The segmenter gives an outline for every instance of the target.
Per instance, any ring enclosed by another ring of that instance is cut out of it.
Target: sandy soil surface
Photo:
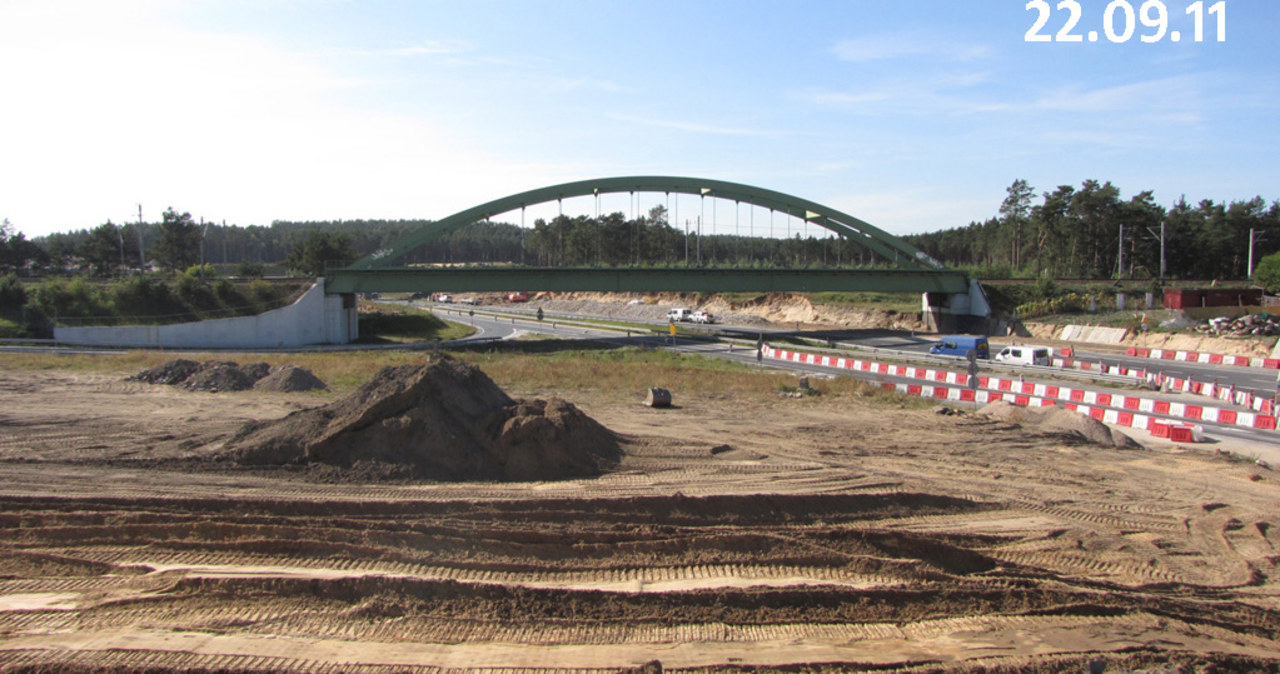
[[[122,381],[120,376],[0,371],[0,671],[410,671],[615,672],[658,659],[666,670],[731,671],[812,664],[810,671],[1080,671],[1171,670],[1172,664],[1214,664],[1219,672],[1280,668],[1280,485],[1274,472],[1193,450],[1104,448],[969,413],[947,417],[909,403],[854,397],[682,400],[667,410],[565,397],[623,436],[627,454],[618,470],[597,478],[510,483],[325,483],[303,470],[237,468],[209,460],[245,420],[274,418],[333,399],[314,394],[207,393]]]
[[[1076,345],[1093,350],[1100,348],[1122,351],[1125,347],[1134,347],[1242,356],[1252,358],[1272,358],[1278,345],[1275,338],[1225,337],[1210,336],[1192,332],[1174,333],[1156,331],[1148,333],[1128,333],[1120,343],[1114,345],[1089,343]],[[1062,332],[1064,325],[1028,322],[1023,325],[1035,340],[1050,344],[1070,345],[1057,339]]]
[[[924,325],[915,314],[846,305],[814,304],[805,295],[790,293],[763,293],[747,300],[731,303],[718,295],[703,296],[689,293],[647,293],[643,294],[575,292],[571,293],[539,293],[528,306],[537,306],[554,313],[580,314],[621,320],[664,321],[670,308],[683,307],[708,311],[722,324],[742,325],[820,326],[859,329],[923,330]],[[485,298],[486,302],[502,304],[502,298]]]

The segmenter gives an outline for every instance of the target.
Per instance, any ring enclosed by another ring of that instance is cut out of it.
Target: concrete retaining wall
[[[73,327],[55,327],[54,338],[57,343],[73,345],[151,348],[224,348],[255,349],[288,348],[320,344],[346,344],[358,337],[358,321],[354,295],[325,295],[323,279],[319,279],[305,294],[289,306],[253,316],[154,326]]]

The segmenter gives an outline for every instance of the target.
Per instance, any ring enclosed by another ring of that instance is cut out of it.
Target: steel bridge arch
[[[361,270],[387,268],[413,250],[464,226],[525,207],[576,197],[615,193],[661,192],[727,199],[785,213],[823,227],[842,237],[853,239],[901,269],[927,271],[943,270],[943,265],[908,243],[851,215],[818,203],[780,192],[738,183],[700,178],[671,176],[631,176],[585,180],[544,187],[500,198],[453,214],[424,226],[391,245],[353,263],[348,269]]]

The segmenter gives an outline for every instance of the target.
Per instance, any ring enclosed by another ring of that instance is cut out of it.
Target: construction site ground
[[[659,660],[665,670],[744,671],[751,669],[975,671],[1173,671],[1174,665],[1213,666],[1215,671],[1275,671],[1280,665],[1280,487],[1276,472],[1211,450],[1165,445],[1122,451],[968,412],[944,415],[929,405],[873,393],[786,398],[766,393],[689,397],[676,390],[670,410],[642,406],[643,392],[597,398],[573,390],[556,392],[623,437],[623,463],[601,477],[514,483],[365,482],[336,472],[238,467],[211,459],[245,421],[278,417],[332,400],[331,395],[251,391],[216,394],[123,380],[130,373],[6,369],[0,377],[0,671],[412,671],[613,672]]]

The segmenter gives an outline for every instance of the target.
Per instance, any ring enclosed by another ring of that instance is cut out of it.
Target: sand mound
[[[144,370],[126,379],[128,380],[157,384],[173,385],[181,383],[193,374],[200,366],[198,362],[185,359],[175,359],[158,366]]]
[[[307,369],[292,365],[283,365],[270,370],[270,372],[259,378],[253,385],[254,390],[260,390],[278,392],[299,392],[315,390],[324,390],[328,388],[326,384]]]
[[[398,468],[412,477],[450,481],[479,480],[547,480],[600,474],[620,458],[619,442],[613,433],[564,400],[514,401],[478,368],[448,360],[429,365],[386,368],[348,397],[322,407],[297,412],[275,422],[247,424],[226,446],[223,456],[245,465],[322,465],[349,468],[379,464]]]
[[[1045,431],[1067,435],[1090,443],[1121,448],[1138,448],[1138,444],[1128,436],[1107,426],[1094,418],[1056,406],[1041,408],[1032,408],[1016,406],[1003,401],[993,401],[982,408],[978,413],[993,419],[1037,427]]]

